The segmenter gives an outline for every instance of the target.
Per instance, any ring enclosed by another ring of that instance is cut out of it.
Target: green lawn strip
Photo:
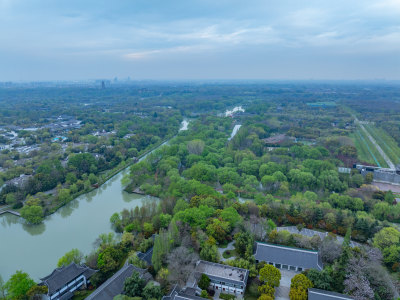
[[[396,143],[383,129],[377,128],[371,125],[366,125],[368,126],[365,126],[368,131],[375,139],[380,145],[381,147],[389,157],[392,161],[392,162],[396,164],[400,163],[400,149],[397,145]]]
[[[355,134],[356,139],[355,143],[358,150],[361,150],[361,153],[359,154],[359,158],[363,161],[380,166],[379,162],[378,161],[372,152],[367,142],[363,136],[361,132],[361,130],[356,130]]]
[[[384,168],[388,167],[387,163],[386,162],[379,152],[375,146],[369,139],[369,138],[365,132],[360,128],[359,132],[363,138],[363,142],[364,140],[368,146],[368,148],[375,159],[378,163],[377,163],[379,167],[383,167]]]
[[[373,164],[375,162],[374,161],[368,150],[365,145],[362,141],[360,137],[357,133],[358,132],[353,132],[350,136],[354,142],[354,144],[357,150],[357,155],[359,160],[365,162]]]

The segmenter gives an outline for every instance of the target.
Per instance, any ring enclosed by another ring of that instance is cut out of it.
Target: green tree
[[[249,251],[252,255],[253,251],[253,248],[254,240],[251,234],[247,232],[240,232],[236,234],[235,235],[234,237],[235,241],[235,245],[234,243],[236,253],[238,253],[240,257],[245,258],[246,251],[248,251],[248,248],[251,247],[250,251]]]
[[[367,173],[365,176],[364,180],[366,184],[371,184],[373,180],[373,173]]]
[[[220,255],[217,246],[208,242],[205,242],[200,252],[200,258],[204,260],[215,262],[219,262],[220,258]]]
[[[202,290],[200,296],[201,297],[207,299],[209,298],[208,292],[206,290]]]
[[[67,203],[72,200],[72,198],[70,194],[70,190],[68,189],[61,189],[58,191],[58,195],[57,197],[59,202],[64,204]]]
[[[108,275],[113,272],[117,270],[119,268],[122,257],[123,259],[123,254],[121,250],[113,247],[106,247],[104,250],[99,253],[98,257],[97,264],[99,268],[102,273]]]
[[[231,228],[234,228],[236,225],[241,219],[241,217],[235,208],[231,207],[230,207],[223,209],[220,214],[220,215],[224,221],[226,221],[230,224]]]
[[[264,294],[263,294],[256,300],[273,300],[274,298],[268,295]]]
[[[310,279],[309,279],[303,274],[296,274],[291,280],[291,290],[292,288],[295,289],[302,288],[307,291],[308,289],[313,287],[313,285]]]
[[[390,190],[386,192],[385,195],[384,199],[388,204],[392,205],[395,199],[395,197],[392,192],[392,190],[391,192]]]
[[[385,264],[386,264],[390,267],[391,267],[395,264],[400,262],[400,245],[391,245],[391,246],[384,249],[383,252],[383,256]]]
[[[29,298],[30,300],[37,299],[42,299],[42,296],[46,295],[48,293],[48,289],[47,286],[43,286],[35,285],[29,289],[26,294]]]
[[[73,262],[77,264],[79,264],[82,262],[83,258],[83,253],[79,250],[75,248],[65,254],[65,255],[58,260],[57,266],[59,267],[63,266],[67,266]]]
[[[7,193],[6,199],[7,200],[5,200],[8,205],[12,205],[16,203],[16,201],[15,194],[13,193],[9,193],[8,195]]]
[[[159,216],[160,226],[162,228],[167,228],[171,221],[172,220],[172,216],[168,214],[163,214],[162,212]]]
[[[280,284],[281,274],[279,270],[275,267],[271,265],[267,264],[267,265],[260,269],[259,274],[260,276],[260,280],[266,284],[272,287],[278,287]]]
[[[323,271],[319,271],[314,269],[309,269],[306,275],[309,278],[313,284],[314,287],[320,289],[327,290],[331,290],[331,285],[332,279],[328,271],[324,270]]]
[[[396,229],[392,227],[386,227],[384,228],[374,235],[373,241],[373,245],[378,248],[382,251],[386,248],[387,248],[393,245],[399,244],[400,238],[400,232]]]
[[[43,220],[43,210],[41,206],[33,205],[31,206],[24,206],[21,210],[21,216],[27,221],[32,224],[38,224],[42,222]]]
[[[16,273],[12,275],[5,285],[5,289],[7,290],[7,294],[9,298],[14,299],[19,299],[23,298],[23,297],[35,284],[34,280],[30,278],[28,274],[21,271],[16,271]]]
[[[213,218],[211,222],[207,227],[207,234],[212,237],[216,239],[219,243],[223,243],[225,241],[230,230],[230,226],[228,222],[224,222],[219,219]]]
[[[209,277],[205,274],[201,274],[200,280],[198,281],[198,285],[200,289],[205,290],[207,290],[209,286],[211,281]]]
[[[141,278],[139,273],[135,271],[134,271],[132,275],[125,280],[124,285],[124,291],[127,296],[134,297],[141,297],[143,292],[143,288],[145,287],[145,280]]]
[[[300,287],[296,288],[291,288],[289,294],[289,299],[292,300],[306,300],[308,299],[307,290],[304,289]]]
[[[2,277],[1,276],[0,274],[0,298],[1,300],[5,299],[6,295],[6,289],[4,281]]]
[[[142,292],[142,296],[146,299],[148,300],[153,299],[161,299],[162,295],[161,287],[159,285],[155,285],[153,282],[149,282],[144,288]]]
[[[259,293],[267,295],[273,298],[275,297],[275,288],[269,285],[269,284],[265,284],[258,287],[258,289]]]

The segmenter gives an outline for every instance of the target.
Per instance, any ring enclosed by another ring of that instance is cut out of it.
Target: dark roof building
[[[290,247],[257,242],[255,257],[256,261],[263,261],[273,265],[278,268],[285,269],[293,270],[302,271],[306,269],[313,269],[322,270],[323,266],[321,258],[318,251],[315,251],[297,248]]]
[[[69,264],[71,265],[61,267],[56,269],[49,275],[41,279],[42,281],[39,285],[47,286],[48,290],[46,297],[48,299],[69,299],[73,296],[73,292],[78,289],[82,287],[87,285],[91,276],[97,271],[90,268],[86,266],[81,266],[74,263]]]
[[[348,295],[318,289],[313,288],[309,288],[311,289],[308,289],[308,299],[311,300],[347,300],[354,299],[354,298]]]
[[[137,255],[138,258],[146,262],[149,266],[152,265],[152,261],[153,247],[152,247],[145,252],[146,253],[140,252],[138,252]]]
[[[203,300],[205,299],[201,297],[196,295],[197,291],[195,288],[185,287],[187,288],[182,289],[177,285],[175,285],[169,294],[165,296],[163,296],[162,300]]]
[[[121,269],[99,287],[91,294],[85,300],[91,299],[102,300],[113,299],[113,297],[122,293],[123,292],[124,284],[125,280],[132,275],[134,271],[138,272],[143,279],[147,282],[153,278],[147,271],[148,270],[138,268],[130,264],[125,264]]]

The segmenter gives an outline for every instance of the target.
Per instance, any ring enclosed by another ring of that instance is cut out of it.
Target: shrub
[[[235,296],[233,295],[223,293],[222,292],[219,296],[220,299],[227,300],[234,300],[235,298]]]

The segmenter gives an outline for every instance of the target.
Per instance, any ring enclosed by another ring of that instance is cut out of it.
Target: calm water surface
[[[58,259],[73,248],[78,248],[86,255],[94,248],[93,243],[99,234],[112,231],[109,218],[114,212],[119,212],[124,208],[132,208],[140,204],[144,201],[153,201],[157,198],[124,193],[121,179],[128,169],[118,174],[98,189],[79,197],[60,209],[55,213],[45,219],[44,223],[35,226],[24,224],[23,219],[9,214],[4,215],[0,217],[0,274],[5,281],[17,270],[22,270],[28,273],[36,280],[49,274],[56,266]]]
[[[120,179],[129,172],[129,168],[116,175],[98,189],[77,198],[66,205],[50,216],[40,225],[28,225],[24,223],[23,219],[13,215],[7,214],[0,216],[0,274],[5,281],[18,269],[28,273],[36,281],[50,273],[56,266],[59,258],[72,249],[77,248],[87,255],[94,249],[93,243],[100,234],[112,231],[109,219],[114,212],[119,212],[125,208],[133,208],[141,204],[145,201],[157,201],[159,198],[125,193]],[[184,120],[181,125],[180,131],[187,130],[190,121]]]

